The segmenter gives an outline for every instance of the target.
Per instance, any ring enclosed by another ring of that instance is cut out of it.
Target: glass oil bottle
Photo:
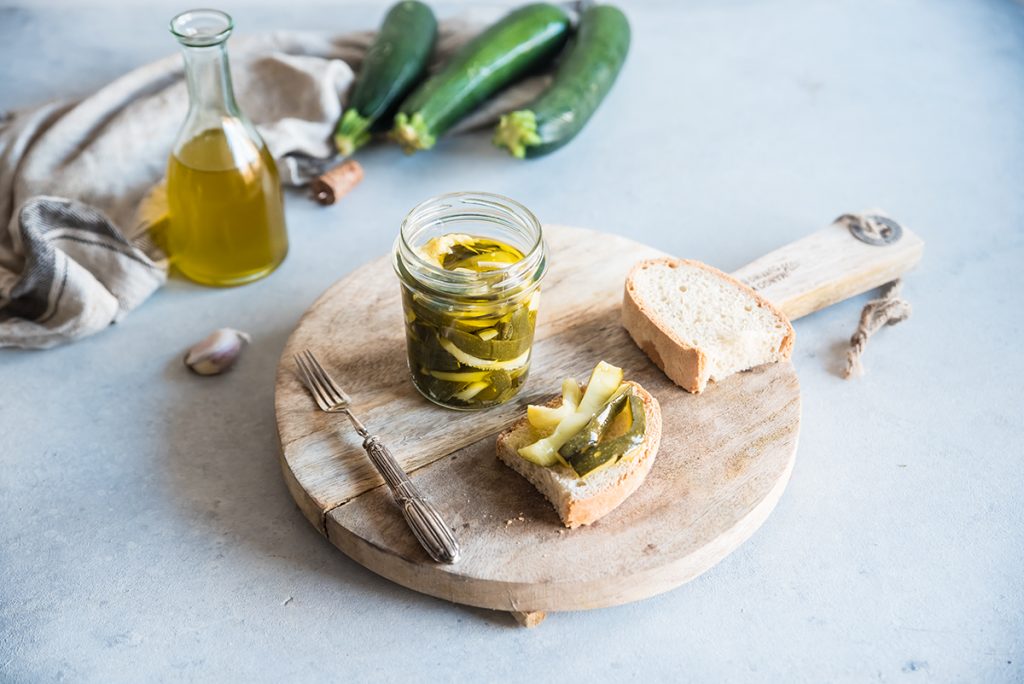
[[[270,274],[285,258],[288,248],[281,184],[275,162],[252,124],[240,111],[234,97],[225,43],[233,28],[231,16],[216,10],[200,9],[181,13],[171,21],[171,31],[182,46],[190,102],[187,117],[176,139],[168,165],[167,186],[169,221],[164,241],[172,265],[184,276],[203,285],[230,286],[251,282]]]

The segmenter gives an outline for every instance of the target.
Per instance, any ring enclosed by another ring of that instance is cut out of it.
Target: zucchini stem
[[[421,113],[417,112],[410,116],[404,113],[396,114],[394,125],[389,136],[400,145],[408,155],[419,150],[427,150],[433,147],[436,141],[436,137],[430,133]]]
[[[496,146],[505,148],[515,157],[521,159],[525,158],[527,147],[538,145],[542,141],[537,133],[536,114],[530,110],[519,110],[502,116],[493,137],[493,142]]]
[[[349,108],[340,120],[334,135],[334,144],[339,153],[345,156],[350,156],[359,148],[366,144],[370,139],[369,127],[372,121],[362,116],[355,108]]]

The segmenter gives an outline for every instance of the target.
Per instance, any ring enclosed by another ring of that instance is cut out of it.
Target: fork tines
[[[350,401],[349,397],[323,367],[308,348],[295,356],[295,360],[303,376],[304,382],[313,394],[321,410],[326,411],[337,410],[347,407]]]

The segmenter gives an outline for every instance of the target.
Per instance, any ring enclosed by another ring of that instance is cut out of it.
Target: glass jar
[[[282,190],[275,162],[253,125],[240,111],[234,97],[225,43],[234,28],[230,16],[217,10],[199,9],[181,13],[171,21],[171,31],[182,47],[190,105],[167,166],[168,227],[163,241],[172,265],[187,278],[206,285],[229,286],[250,282],[269,274],[284,260],[288,249]]]
[[[401,282],[409,367],[415,388],[433,403],[453,409],[478,410],[506,402],[517,394],[527,378],[540,296],[539,286],[547,268],[547,254],[540,223],[526,207],[501,195],[478,192],[458,192],[439,196],[421,203],[405,217],[394,250],[394,266]]]

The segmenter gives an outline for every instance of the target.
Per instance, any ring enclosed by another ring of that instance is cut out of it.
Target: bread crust
[[[636,344],[672,381],[689,392],[700,393],[707,387],[709,373],[706,354],[703,350],[691,346],[680,340],[658,314],[644,305],[636,291],[635,278],[638,271],[660,262],[674,269],[682,265],[701,269],[739,288],[755,300],[761,308],[767,309],[786,325],[786,331],[779,348],[780,358],[784,360],[791,357],[795,336],[794,329],[785,314],[759,293],[744,283],[717,269],[699,261],[664,257],[639,261],[630,271],[625,282],[622,310],[622,323]]]
[[[660,406],[655,398],[636,382],[625,382],[634,387],[642,401],[645,412],[645,441],[623,456],[630,464],[613,484],[603,489],[594,496],[579,499],[571,497],[563,504],[548,497],[566,527],[571,528],[592,524],[615,509],[641,485],[652,467],[660,444],[662,425]],[[496,450],[498,458],[537,487],[537,478],[546,468],[523,459],[512,444],[514,435],[529,428],[528,420],[525,416],[497,436]],[[546,405],[555,406],[561,404],[561,397],[556,397]]]

